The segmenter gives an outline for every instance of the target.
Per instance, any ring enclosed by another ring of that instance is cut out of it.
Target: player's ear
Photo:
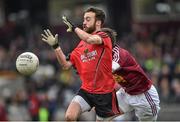
[[[101,23],[103,23],[99,20],[97,20],[96,23],[97,26],[101,26]]]

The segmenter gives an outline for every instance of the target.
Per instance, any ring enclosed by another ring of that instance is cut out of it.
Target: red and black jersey
[[[99,31],[100,32],[94,33],[101,37],[103,41],[103,44],[99,45],[95,44],[89,44],[81,40],[77,47],[73,50],[70,56],[70,60],[74,66],[76,68],[82,82],[82,84],[81,88],[91,93],[102,94],[109,93],[113,91],[114,89],[115,82],[113,78],[112,71],[112,45],[111,40],[107,34],[103,32]]]
[[[136,95],[144,92],[148,90],[152,84],[152,82],[147,76],[143,70],[131,54],[126,50],[116,45],[113,49],[113,61],[117,62],[120,66],[120,70],[119,68],[114,74],[114,77],[119,84],[124,88],[126,92],[132,95]]]

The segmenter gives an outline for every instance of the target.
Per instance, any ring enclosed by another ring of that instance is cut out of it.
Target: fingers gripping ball
[[[30,52],[25,52],[21,54],[17,57],[16,62],[16,67],[19,73],[23,75],[30,75],[34,73],[38,68],[39,64],[39,60],[38,58],[34,53]]]

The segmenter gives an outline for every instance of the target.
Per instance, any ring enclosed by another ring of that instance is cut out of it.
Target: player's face
[[[83,28],[83,30],[87,32],[87,33],[91,33],[95,31],[96,29],[96,24],[95,13],[91,12],[86,12],[84,15]]]

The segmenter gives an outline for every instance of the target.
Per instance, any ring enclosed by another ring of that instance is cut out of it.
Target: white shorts
[[[135,111],[135,115],[137,116],[139,120],[145,120],[149,121],[158,119],[157,118],[157,115],[160,109],[159,103],[160,103],[159,97],[155,87],[152,85],[150,89],[146,92],[138,95],[129,95],[129,94],[125,92],[123,88],[120,89],[116,92],[119,106],[120,108],[125,114],[130,112],[134,110]]]

